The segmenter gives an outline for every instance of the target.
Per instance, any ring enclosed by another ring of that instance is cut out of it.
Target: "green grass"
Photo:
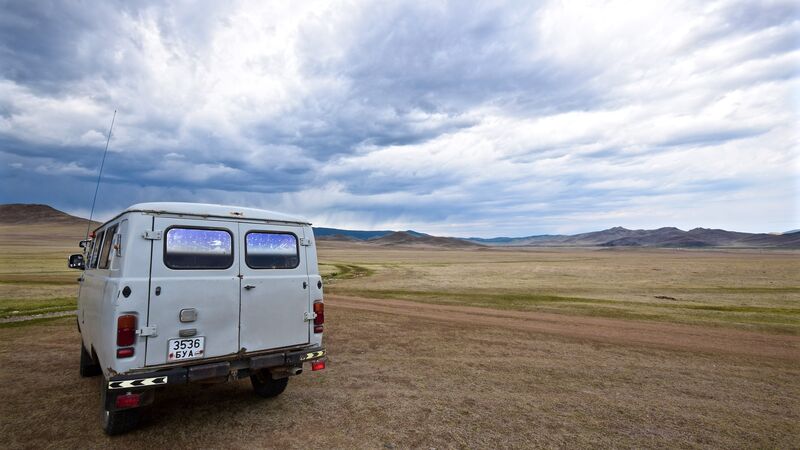
[[[63,319],[69,319],[74,320],[74,317],[66,316],[60,316],[56,317],[52,317],[38,318],[28,320],[12,322],[0,323],[0,329],[9,328],[18,328],[33,325],[40,325]]]
[[[704,287],[684,288],[685,292],[720,293],[747,294],[761,294],[784,293],[800,293],[800,287],[788,286],[771,287],[759,286],[754,287],[750,286],[733,287],[727,286],[720,286],[718,287]]]
[[[710,325],[787,334],[800,335],[800,290],[796,275],[800,269],[797,253],[723,252],[704,251],[678,252],[660,250],[605,252],[586,250],[498,250],[476,251],[398,250],[355,248],[323,248],[320,253],[324,265],[330,268],[328,293],[445,304],[614,318]],[[357,278],[352,273],[358,266],[364,268]]]
[[[26,274],[22,275],[0,275],[0,285],[22,285],[31,284],[55,286],[75,286],[77,283],[77,276],[63,276],[59,279],[55,279],[50,275],[45,273],[41,275]]]
[[[757,306],[712,305],[688,303],[650,303],[581,297],[572,297],[547,294],[525,293],[494,293],[472,292],[426,291],[396,290],[345,289],[342,293],[380,298],[390,298],[416,300],[426,299],[439,300],[455,299],[460,302],[483,303],[488,302],[501,306],[528,305],[546,303],[586,303],[637,307],[641,306],[674,309],[687,309],[709,311],[749,313],[769,313],[800,317],[800,308],[763,307]]]
[[[64,297],[62,298],[36,299],[0,299],[0,318],[7,318],[55,312],[75,310],[77,308],[75,297]]]
[[[324,270],[326,268],[323,267],[323,280],[327,282],[338,280],[351,279],[370,276],[374,273],[374,271],[363,266],[349,264],[329,263],[322,266],[331,266],[335,269]]]
[[[373,298],[408,300],[441,304],[455,304],[502,309],[537,311],[574,314],[580,315],[624,319],[663,321],[680,323],[731,326],[738,328],[796,335],[800,335],[800,308],[716,305],[683,303],[640,302],[531,293],[500,293],[433,291],[359,289],[342,289],[335,288],[334,293],[345,294]]]

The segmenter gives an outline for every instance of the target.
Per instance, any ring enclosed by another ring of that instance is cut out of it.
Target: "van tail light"
[[[316,360],[318,361],[313,361],[311,365],[312,371],[317,371],[325,369],[326,365],[326,364],[325,360]]]
[[[140,405],[141,394],[127,393],[122,395],[117,396],[115,400],[115,406],[119,409],[123,409],[137,407]]]
[[[134,356],[136,350],[132,347],[125,347],[127,348],[123,348],[117,349],[117,358],[126,358]]]
[[[314,333],[323,333],[324,317],[324,304],[322,301],[318,301],[313,304],[313,310],[316,315],[314,319]]]
[[[136,316],[132,315],[123,315],[118,317],[117,336],[117,346],[124,347],[133,345],[135,341],[136,331]]]

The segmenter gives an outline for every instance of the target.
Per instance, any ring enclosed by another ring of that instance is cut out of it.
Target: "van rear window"
[[[232,266],[234,260],[232,244],[232,236],[229,231],[218,229],[172,227],[167,232],[165,243],[164,262],[166,266],[172,269],[226,269]]]
[[[246,236],[245,260],[247,265],[251,268],[258,269],[289,269],[296,268],[299,264],[299,251],[297,238],[294,234],[286,233],[256,232],[249,232]]]

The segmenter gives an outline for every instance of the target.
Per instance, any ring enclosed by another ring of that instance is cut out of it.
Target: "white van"
[[[312,370],[324,369],[326,360],[322,340],[324,317],[323,293],[312,229],[308,221],[275,212],[232,206],[182,203],[145,203],[133,205],[95,230],[90,241],[81,241],[84,253],[69,256],[69,267],[85,270],[79,279],[78,326],[82,339],[80,370],[81,376],[103,375],[104,430],[109,434],[119,434],[137,425],[139,407],[153,403],[155,388],[198,381],[213,382],[250,377],[255,393],[265,398],[279,395],[286,387],[289,376],[301,374],[304,363],[310,362]]]

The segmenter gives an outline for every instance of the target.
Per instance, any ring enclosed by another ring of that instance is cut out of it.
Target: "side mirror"
[[[84,256],[81,254],[74,254],[69,256],[68,263],[68,267],[74,269],[84,270],[85,268]]]
[[[91,242],[91,240],[81,240],[79,243],[79,247],[82,248],[86,248],[89,242]]]

